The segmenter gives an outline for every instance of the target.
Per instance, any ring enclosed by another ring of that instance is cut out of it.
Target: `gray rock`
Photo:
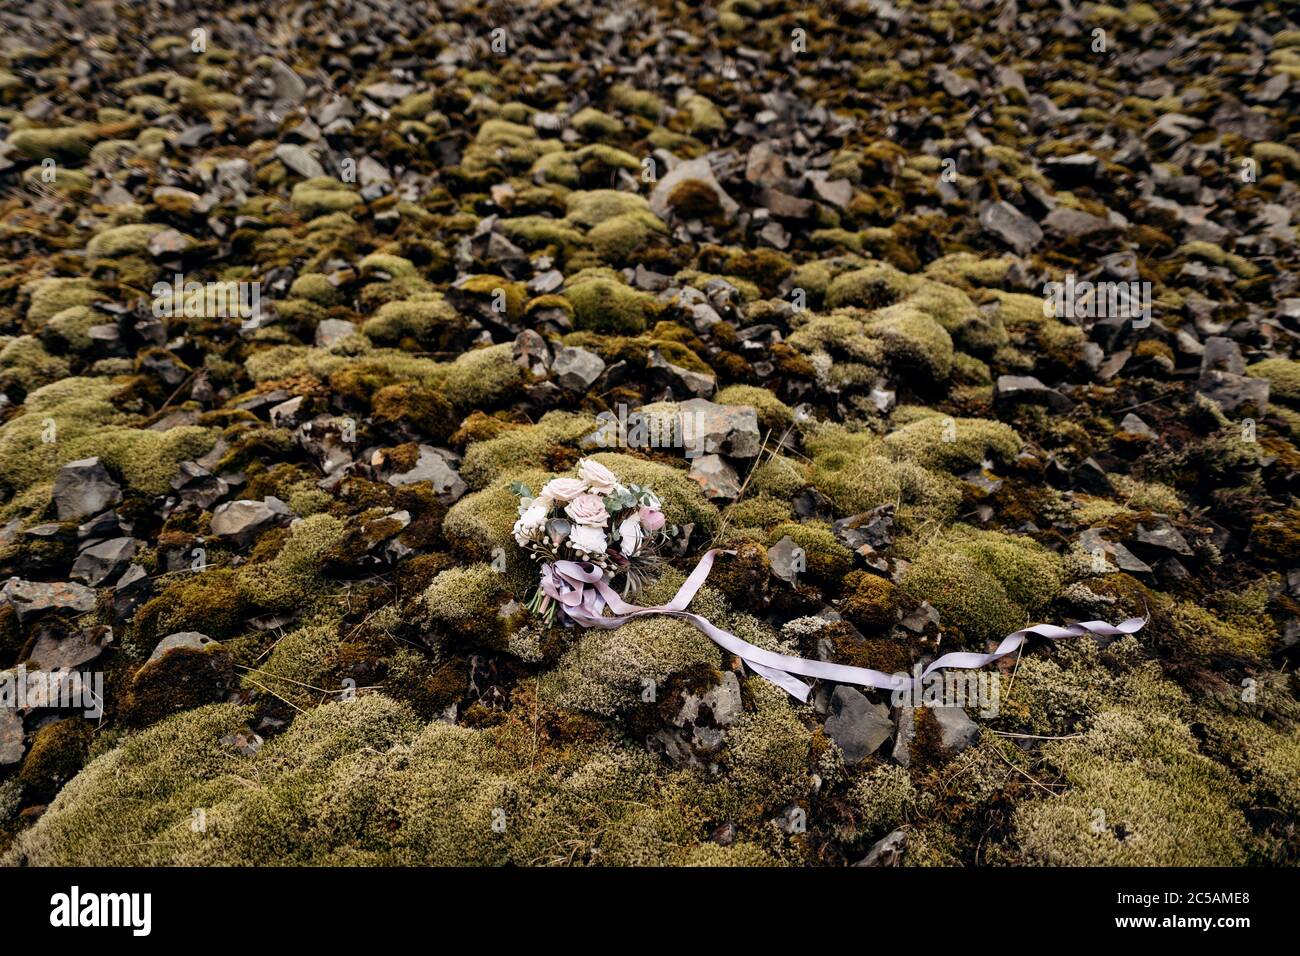
[[[551,366],[552,358],[551,350],[545,339],[533,329],[525,329],[517,335],[512,347],[512,357],[515,363],[537,376],[543,376]]]
[[[890,835],[884,836],[875,842],[866,856],[855,862],[854,866],[902,866],[902,860],[907,851],[907,835],[905,830],[894,830]]]
[[[1079,545],[1091,555],[1099,554],[1120,570],[1130,573],[1150,574],[1152,570],[1150,566],[1134,555],[1122,544],[1108,540],[1103,537],[1100,529],[1087,529],[1079,535]]]
[[[94,609],[96,604],[96,593],[93,589],[74,582],[60,582],[52,583],[24,581],[15,577],[8,579],[0,590],[0,603],[6,603],[13,607],[20,623],[28,621],[48,611],[59,612],[67,611],[76,614],[85,613]]]
[[[1143,523],[1138,524],[1134,539],[1142,544],[1184,556],[1193,555],[1192,549],[1166,516],[1157,516],[1155,521],[1150,527]]]
[[[864,858],[853,865],[857,867],[895,867],[901,865],[907,849],[908,839],[906,832],[902,830],[895,830],[874,844],[868,853]]]
[[[993,235],[1009,246],[1020,255],[1026,255],[1042,242],[1043,232],[1039,226],[1006,201],[986,202],[980,209],[978,217],[981,228],[987,233]]]
[[[744,459],[756,457],[761,449],[761,436],[756,412],[752,407],[744,405],[722,405],[700,398],[679,403],[676,410],[681,416],[684,442],[687,448]]]
[[[974,721],[959,707],[935,707],[915,708],[903,706],[897,711],[897,733],[892,757],[903,767],[911,766],[910,747],[915,738],[915,723],[917,710],[927,710],[939,728],[939,746],[948,756],[966,749],[974,743],[979,733],[979,725]]]
[[[806,554],[787,534],[768,550],[768,554],[773,573],[787,582],[795,583],[798,575],[806,571]]]
[[[451,451],[421,444],[417,461],[409,471],[389,475],[386,480],[390,485],[403,486],[426,481],[431,483],[433,491],[445,505],[454,503],[466,493],[467,487],[455,467],[459,460]]]
[[[59,521],[75,520],[97,514],[122,502],[122,494],[119,486],[112,478],[97,457],[70,462],[62,467],[56,475],[53,491],[53,497]]]
[[[733,500],[739,496],[741,488],[739,477],[736,471],[727,461],[717,454],[708,454],[692,459],[689,475],[700,485],[707,498]]]
[[[715,177],[707,160],[702,158],[680,163],[670,172],[659,180],[649,199],[651,209],[662,219],[667,219],[672,211],[668,199],[681,183],[689,181],[698,182],[713,191],[722,214],[728,220],[734,218],[739,209],[739,204],[727,194]]]
[[[1211,370],[1202,374],[1197,389],[1199,394],[1216,403],[1225,414],[1233,414],[1244,408],[1259,414],[1266,410],[1270,393],[1270,380],[1225,372]]]
[[[343,319],[324,319],[318,324],[315,334],[315,345],[320,348],[328,348],[337,342],[356,332],[356,326],[350,321]]]
[[[1201,373],[1202,379],[1206,379],[1214,372],[1225,372],[1237,376],[1244,375],[1246,364],[1239,345],[1234,340],[1221,336],[1210,336],[1204,340],[1204,350],[1202,354]]]
[[[6,706],[0,708],[0,767],[18,764],[22,760],[25,750],[23,721],[16,709]]]
[[[649,366],[676,392],[680,390],[698,397],[707,397],[713,393],[716,386],[716,378],[711,372],[703,373],[677,366],[664,357],[659,348],[652,348],[649,354]]]
[[[116,622],[124,622],[130,620],[136,608],[149,599],[152,594],[152,582],[142,565],[132,564],[122,575],[114,587],[113,600],[114,618]]]
[[[873,703],[857,690],[844,686],[838,686],[833,692],[830,702],[830,715],[825,724],[825,733],[840,747],[847,765],[856,765],[878,750],[893,733],[893,726],[887,706]]]
[[[160,659],[170,651],[180,648],[202,651],[210,646],[219,643],[212,638],[199,632],[188,631],[174,633],[163,638],[156,646],[146,663],[151,663]]]
[[[232,538],[240,546],[251,543],[263,530],[285,522],[293,516],[287,505],[275,496],[268,496],[261,501],[245,499],[226,503],[216,507],[209,527],[215,536]]]
[[[299,176],[306,178],[313,178],[325,176],[325,169],[315,157],[302,146],[290,143],[281,143],[274,151],[274,155],[288,169]]]
[[[50,633],[42,634],[33,646],[26,663],[29,669],[36,665],[43,671],[61,670],[70,671],[98,658],[103,652],[103,645],[112,641],[112,629],[102,634],[90,629],[85,629],[59,638]]]
[[[130,537],[116,537],[88,547],[80,553],[73,565],[70,574],[72,578],[91,587],[96,587],[113,581],[129,566],[137,551],[136,541]]]
[[[585,392],[602,374],[606,366],[604,361],[596,354],[586,349],[578,347],[563,347],[556,352],[551,368],[553,379],[560,387],[576,392]]]
[[[1157,433],[1139,417],[1135,414],[1130,412],[1121,420],[1120,427],[1122,431],[1131,434],[1137,435],[1154,440],[1158,438]]]
[[[1114,235],[1120,232],[1119,228],[1109,220],[1067,207],[1060,206],[1050,212],[1043,220],[1043,224],[1050,233],[1067,238],[1084,239],[1097,238]]]
[[[1000,375],[996,381],[994,397],[996,401],[1020,402],[1046,405],[1056,411],[1067,411],[1074,406],[1070,399],[1058,391],[1047,386],[1036,377],[1030,376]]]

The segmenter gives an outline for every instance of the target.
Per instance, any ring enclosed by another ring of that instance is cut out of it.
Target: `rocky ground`
[[[1288,2],[848,1],[827,7],[780,2],[452,4],[372,3],[24,3],[0,15],[0,668],[103,675],[102,717],[31,701],[0,709],[0,852],[9,864],[1294,864],[1300,747],[1295,652],[1300,635],[1299,366],[1300,16]],[[659,616],[604,632],[545,626],[522,611],[537,574],[512,539],[516,481],[535,487],[587,455],[659,493],[679,534],[640,604],[666,601],[709,545],[730,547],[692,608],[758,646],[895,673],[954,649],[985,650],[1025,623],[1150,616],[1134,637],[1041,642],[989,669],[997,707],[917,708],[853,687],[820,686],[804,706],[744,669],[688,623]],[[1044,313],[1045,283],[1150,283],[1152,318]],[[702,448],[601,446],[598,416],[648,408],[655,421],[687,411]],[[219,301],[257,283],[261,312],[242,318]],[[210,283],[193,302],[166,298],[174,282]]]

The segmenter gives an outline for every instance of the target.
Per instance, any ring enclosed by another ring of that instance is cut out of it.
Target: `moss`
[[[605,221],[591,229],[587,237],[592,246],[603,259],[609,262],[619,264],[626,262],[633,254],[650,242],[656,232],[639,220],[631,217],[617,217]]]
[[[612,333],[637,333],[643,331],[658,312],[658,304],[653,296],[634,289],[616,280],[597,275],[584,278],[579,276],[567,284],[563,294],[573,306],[575,328]]]
[[[452,639],[496,649],[504,647],[508,634],[520,625],[523,609],[519,603],[512,603],[505,576],[486,563],[477,563],[462,567],[450,568],[438,574],[416,602],[425,626],[441,630]]]
[[[48,277],[32,281],[24,287],[29,295],[27,319],[30,328],[36,332],[47,322],[60,313],[77,306],[88,306],[105,297],[97,288],[93,281],[85,278]]]
[[[805,553],[806,572],[813,581],[822,584],[834,584],[852,569],[853,553],[838,541],[827,524],[820,522],[812,521],[805,523],[785,523],[773,528],[767,535],[769,545],[774,545],[788,535]]]
[[[94,344],[89,332],[93,327],[105,324],[106,315],[86,306],[75,306],[59,313],[49,320],[46,326],[47,332],[59,340],[68,348],[74,351],[83,352],[90,350]]]
[[[329,277],[321,273],[304,273],[296,277],[289,290],[290,296],[307,300],[322,306],[327,307],[338,304],[342,297],[336,286],[330,281]]]
[[[768,389],[746,385],[731,385],[717,392],[713,398],[714,403],[725,405],[747,405],[756,409],[761,427],[765,431],[771,431],[774,438],[779,438],[793,424],[794,416],[793,409],[780,400]]]
[[[657,119],[666,107],[662,98],[652,91],[641,90],[624,83],[617,83],[610,88],[609,93],[612,102],[620,108],[651,120]]]
[[[952,338],[946,330],[930,316],[909,304],[884,309],[877,313],[865,326],[867,333],[881,340],[887,359],[905,371],[913,371],[940,383],[947,380],[951,371],[953,356]]]
[[[139,430],[118,423],[123,417],[106,398],[118,389],[106,380],[72,377],[39,389],[28,396],[25,413],[0,426],[0,479],[16,490],[53,478],[60,466],[68,461],[97,456],[132,489],[147,494],[165,494],[180,462],[205,454],[216,439],[216,430],[187,425],[164,431]],[[52,422],[58,441],[45,441],[42,436],[50,434],[48,422]]]
[[[1019,807],[1014,815],[1019,846],[1029,862],[1044,865],[1236,866],[1246,862],[1245,847],[1250,843],[1250,831],[1237,805],[1243,788],[1223,767],[1201,755],[1189,729],[1174,717],[1128,709],[1112,709],[1099,714],[1083,737],[1049,743],[1043,750],[1048,760],[1059,767],[1070,789],[1050,800],[1037,800]]]
[[[560,706],[598,715],[608,716],[642,707],[644,690],[651,684],[661,690],[671,675],[702,665],[716,668],[720,661],[718,647],[690,623],[674,619],[642,618],[612,630],[592,629],[586,631],[541,682],[540,692]]]
[[[197,631],[219,640],[236,635],[242,627],[247,605],[239,589],[237,573],[227,568],[212,568],[198,573],[183,573],[165,586],[158,595],[145,603],[137,610],[132,623],[132,638],[140,646],[153,647],[166,635],[184,631]]]
[[[26,393],[70,376],[71,368],[66,358],[50,354],[35,336],[20,336],[6,341],[0,337],[0,388],[9,389],[18,387]]]
[[[717,107],[706,97],[697,94],[688,97],[681,106],[684,112],[684,128],[693,134],[714,134],[722,132],[726,126],[726,121]]]
[[[579,440],[596,431],[597,421],[588,414],[553,411],[543,416],[537,424],[509,430],[488,440],[471,444],[467,449],[460,470],[461,476],[471,488],[483,488],[504,474],[525,467],[540,468],[549,471],[562,471],[571,467],[580,456],[577,446]]]
[[[340,519],[328,514],[316,514],[295,523],[279,553],[270,562],[253,563],[241,569],[237,581],[242,598],[246,604],[267,612],[294,610],[301,612],[328,600],[329,595],[322,588],[322,556],[342,541],[346,528]]]
[[[749,487],[756,493],[765,494],[781,499],[790,499],[807,485],[807,476],[802,466],[792,459],[781,455],[773,455],[763,460],[751,474]]]
[[[904,298],[915,286],[915,280],[885,263],[872,262],[867,267],[841,274],[831,281],[826,291],[826,303],[829,307],[856,306],[873,310],[894,304]]]
[[[901,508],[899,517],[906,522],[915,514],[932,521],[954,514],[961,495],[951,480],[910,462],[895,461],[887,456],[887,448],[880,438],[869,432],[853,432],[839,425],[821,424],[805,435],[805,446],[812,459],[809,471],[812,484],[831,501],[837,513],[846,516],[864,512],[883,504],[892,503]]]
[[[850,838],[879,837],[903,824],[919,802],[919,796],[906,769],[891,765],[871,766],[855,779],[846,796],[846,801],[853,812],[853,828],[846,836]]]
[[[125,724],[139,726],[150,724],[176,713],[221,700],[234,684],[232,657],[219,645],[213,644],[204,649],[174,648],[156,660],[147,662],[136,671],[120,705],[119,714]]]
[[[604,139],[616,137],[624,130],[624,124],[613,116],[589,106],[583,108],[571,117],[570,125],[584,136],[593,139]]]
[[[1269,358],[1255,363],[1247,367],[1246,374],[1251,377],[1266,379],[1270,384],[1270,398],[1291,402],[1300,402],[1300,363],[1286,358]]]
[[[748,868],[781,866],[779,860],[758,846],[747,842],[740,842],[725,847],[714,843],[705,843],[690,849],[681,860],[679,865],[690,867],[741,867]]]
[[[87,243],[86,250],[87,256],[92,259],[114,259],[129,256],[147,254],[150,240],[165,229],[164,225],[149,223],[134,223],[114,227],[98,233]]]
[[[1014,429],[1003,423],[984,419],[960,418],[932,415],[912,422],[890,433],[884,440],[885,447],[897,458],[915,462],[925,467],[955,472],[980,467],[984,459],[992,459],[995,463],[1010,464],[1021,449],[1024,441]]]
[[[778,524],[790,521],[794,518],[793,508],[788,499],[760,493],[737,502],[724,510],[723,515],[726,522],[733,527],[766,529]]]
[[[866,632],[876,632],[893,626],[897,619],[902,602],[898,588],[890,580],[862,571],[853,571],[847,575],[844,581],[845,595],[840,604],[841,613],[852,623]]]
[[[27,794],[40,801],[47,801],[80,770],[86,759],[93,733],[91,725],[81,717],[71,717],[47,724],[35,732],[29,749],[17,776]]]
[[[330,177],[318,177],[300,181],[293,188],[290,200],[293,209],[302,215],[315,216],[336,212],[346,212],[362,202],[360,197],[341,181]]]
[[[407,341],[415,343],[418,347],[439,351],[451,347],[457,335],[464,331],[465,325],[456,312],[442,297],[435,294],[413,301],[391,301],[380,306],[376,313],[362,324],[363,333],[378,345],[400,345]]]
[[[13,130],[7,140],[13,150],[31,159],[40,160],[50,157],[70,162],[79,162],[86,159],[96,138],[95,127],[91,124],[81,124],[73,126],[47,129],[34,128]]]
[[[1043,611],[1064,583],[1061,558],[1029,539],[994,531],[979,531],[958,524],[919,549],[901,580],[900,586],[914,601],[928,600],[940,613],[945,625],[959,629],[973,640],[998,639],[1030,623],[1029,616]]]
[[[384,386],[374,393],[372,401],[372,411],[376,422],[398,426],[407,426],[438,442],[445,442],[460,423],[451,405],[438,389],[410,382]]]

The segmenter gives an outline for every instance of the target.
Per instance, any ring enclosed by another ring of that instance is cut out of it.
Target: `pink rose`
[[[577,524],[600,527],[607,526],[609,516],[602,498],[593,494],[580,494],[566,506],[565,511]]]
[[[579,478],[587,483],[591,491],[602,494],[608,494],[613,492],[618,484],[616,476],[606,467],[591,459],[582,459],[577,464],[577,470]]]
[[[540,493],[544,497],[550,497],[557,501],[565,503],[572,501],[588,489],[585,481],[575,478],[555,478],[546,484]]]
[[[649,532],[655,532],[663,528],[665,521],[665,516],[661,511],[642,506],[639,510],[640,521],[644,529]]]

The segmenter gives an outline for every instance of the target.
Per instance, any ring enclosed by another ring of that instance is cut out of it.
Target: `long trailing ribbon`
[[[813,660],[774,652],[755,646],[712,624],[703,616],[685,610],[706,579],[721,548],[707,552],[670,602],[655,607],[640,607],[628,604],[606,582],[603,571],[593,564],[563,560],[544,565],[540,585],[543,592],[558,604],[562,613],[580,626],[613,629],[643,615],[661,614],[688,620],[720,647],[743,660],[751,669],[805,703],[812,686],[794,675],[894,691],[919,683],[934,671],[948,668],[975,669],[1016,652],[1032,634],[1053,640],[1086,634],[1117,636],[1135,633],[1145,625],[1145,618],[1130,618],[1115,626],[1103,621],[1080,622],[1063,627],[1040,623],[1007,635],[992,653],[954,652],[939,657],[914,678],[860,667]],[[606,607],[614,614],[604,614]]]

